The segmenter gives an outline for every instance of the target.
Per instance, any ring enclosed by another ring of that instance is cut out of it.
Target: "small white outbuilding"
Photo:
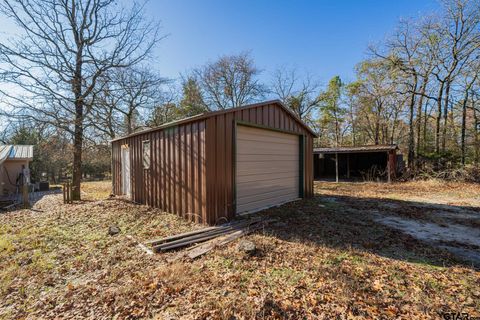
[[[22,192],[17,188],[24,183],[25,179],[29,180],[29,164],[33,159],[33,145],[0,145],[0,196],[16,193],[17,191]]]

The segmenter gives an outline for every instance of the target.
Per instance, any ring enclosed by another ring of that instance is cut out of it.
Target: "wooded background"
[[[279,99],[319,134],[316,146],[341,146],[375,144],[398,144],[406,157],[410,175],[428,168],[434,171],[478,168],[480,159],[480,0],[450,0],[442,2],[442,9],[429,15],[400,20],[395,30],[391,30],[383,42],[368,46],[366,58],[355,66],[356,80],[345,83],[338,75],[325,84],[318,81],[319,75],[302,73],[297,69],[264,70],[256,64],[251,52],[222,56],[201,66],[192,66],[191,70],[175,79],[168,79],[155,72],[152,50],[163,38],[158,28],[158,21],[146,20],[142,5],[136,4],[129,8],[121,8],[113,0],[35,1],[12,0],[4,2],[0,8],[3,17],[15,22],[20,32],[0,44],[0,114],[4,127],[0,139],[4,143],[35,145],[35,159],[32,172],[38,180],[43,172],[52,181],[71,175],[77,192],[75,197],[80,199],[80,181],[82,176],[102,177],[110,171],[110,139],[208,111],[231,108],[267,99]]]

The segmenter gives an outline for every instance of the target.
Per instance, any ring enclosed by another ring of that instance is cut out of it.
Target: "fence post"
[[[23,205],[24,208],[27,209],[30,207],[28,193],[28,184],[24,183],[22,187]]]
[[[68,181],[66,182],[67,190],[66,194],[67,198],[67,203],[70,203],[70,185]]]

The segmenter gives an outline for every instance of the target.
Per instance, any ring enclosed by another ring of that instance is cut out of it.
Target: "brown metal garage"
[[[117,195],[127,195],[132,201],[160,208],[200,223],[214,224],[227,221],[240,214],[254,212],[300,198],[313,196],[313,161],[312,157],[314,132],[278,101],[270,101],[237,108],[207,113],[166,124],[160,127],[143,131],[112,141],[112,158],[113,192]]]

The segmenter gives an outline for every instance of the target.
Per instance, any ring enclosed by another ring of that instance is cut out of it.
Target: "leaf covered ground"
[[[477,185],[421,182],[391,184],[315,183],[316,194],[314,198],[285,205],[261,213],[278,219],[276,224],[247,237],[258,247],[256,255],[247,256],[236,249],[237,241],[193,261],[166,262],[176,253],[146,255],[135,242],[187,231],[201,227],[159,210],[131,204],[120,199],[108,199],[110,183],[96,182],[84,185],[84,202],[66,205],[62,204],[60,195],[48,195],[36,204],[34,210],[20,210],[0,215],[0,319],[44,318],[77,319],[125,319],[247,319],[398,318],[438,318],[441,312],[467,312],[472,316],[480,316],[480,272],[475,267],[446,251],[376,221],[370,213],[383,206],[392,209],[388,213],[423,220],[422,210],[412,209],[411,203],[423,203],[453,206],[467,206],[474,210],[479,209],[480,191]],[[108,236],[109,225],[118,225],[122,231],[116,236]]]

